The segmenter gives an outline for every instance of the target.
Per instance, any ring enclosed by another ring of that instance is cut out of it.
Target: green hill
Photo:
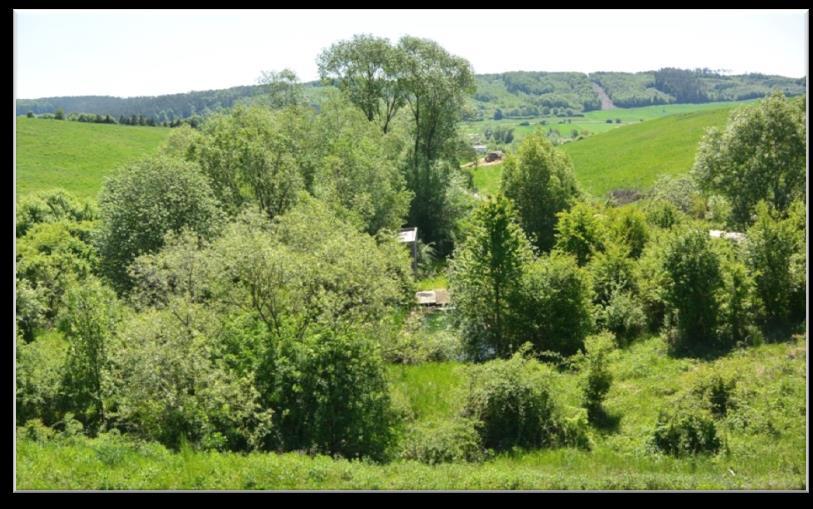
[[[168,136],[170,129],[166,128],[111,125],[39,119],[18,118],[16,122],[16,190],[18,198],[34,191],[62,188],[78,196],[89,198],[95,197],[101,186],[102,178],[120,165],[156,151],[158,147]]]
[[[631,188],[642,190],[654,183],[658,176],[663,174],[676,175],[688,172],[693,164],[697,145],[703,135],[706,128],[714,126],[723,127],[736,104],[708,111],[679,114],[618,128],[583,140],[566,144],[562,148],[572,158],[578,180],[585,190],[597,196],[602,196],[614,189]]]

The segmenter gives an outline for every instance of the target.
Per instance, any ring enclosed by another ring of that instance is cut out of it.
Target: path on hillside
[[[592,82],[593,89],[599,97],[601,102],[601,110],[607,110],[614,109],[615,107],[612,101],[601,86],[594,82]]]

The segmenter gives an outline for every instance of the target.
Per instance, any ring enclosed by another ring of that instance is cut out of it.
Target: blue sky
[[[641,71],[666,67],[726,69],[733,73],[754,72],[799,77],[807,74],[807,11],[483,11],[38,11],[16,10],[15,15],[15,93],[18,99],[67,95],[154,95],[220,88],[255,83],[263,70],[292,69],[306,82],[317,78],[316,57],[329,44],[363,32],[396,40],[406,34],[433,39],[452,53],[468,59],[478,74],[518,70],[551,71]]]

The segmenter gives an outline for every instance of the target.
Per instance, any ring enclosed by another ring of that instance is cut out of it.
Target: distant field
[[[697,146],[706,128],[725,125],[731,110],[742,103],[729,103],[721,108],[719,102],[716,109],[704,109],[689,113],[680,113],[631,125],[582,140],[561,145],[561,149],[568,153],[573,161],[577,179],[584,190],[596,196],[603,196],[613,189],[624,188],[646,189],[653,184],[660,174],[679,175],[689,171],[693,163]],[[474,169],[474,183],[481,194],[494,194],[499,189],[502,165]],[[619,109],[605,112],[595,112],[611,115]],[[635,110],[649,110],[662,107],[648,107]]]
[[[464,134],[481,136],[485,129],[489,127],[493,130],[499,127],[505,128],[513,128],[515,143],[537,129],[547,133],[551,129],[558,131],[560,136],[566,139],[571,138],[574,129],[580,132],[585,131],[590,135],[598,134],[614,130],[618,128],[660,118],[671,115],[716,110],[747,104],[755,101],[751,100],[736,102],[718,102],[699,104],[679,104],[650,106],[635,108],[619,108],[603,111],[592,111],[587,113],[582,117],[559,118],[555,117],[543,117],[523,119],[503,119],[498,121],[490,120],[475,122],[465,122],[460,126]],[[529,126],[521,126],[522,122],[527,122]],[[607,123],[608,118],[613,123]],[[617,119],[622,121],[616,124]]]
[[[169,128],[111,125],[19,117],[16,122],[16,191],[18,197],[37,191],[60,187],[84,198],[95,198],[101,186],[102,178],[121,165],[155,151],[169,134]]]
[[[662,174],[676,175],[688,172],[693,164],[697,146],[707,127],[724,126],[735,104],[718,109],[675,115],[630,126],[583,140],[567,144],[563,148],[572,158],[578,180],[585,190],[596,196],[602,196],[613,189],[624,188],[646,189]]]

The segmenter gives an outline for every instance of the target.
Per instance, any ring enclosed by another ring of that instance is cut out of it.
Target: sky
[[[304,82],[318,79],[316,57],[333,43],[363,32],[395,41],[405,34],[434,40],[450,52],[468,59],[477,74],[511,71],[646,71],[664,67],[720,69],[734,74],[757,72],[798,78],[807,75],[807,10],[685,11],[596,11],[452,10],[246,11],[14,11],[14,79],[16,99],[77,95],[148,96],[255,84],[263,71],[293,69]]]

